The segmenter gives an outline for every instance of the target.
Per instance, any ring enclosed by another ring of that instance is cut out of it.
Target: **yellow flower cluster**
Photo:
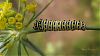
[[[2,11],[6,12],[10,10],[12,7],[12,3],[5,2],[1,4],[0,5],[0,9],[1,7]]]
[[[22,24],[23,19],[23,15],[19,13],[18,13],[12,9],[12,3],[8,2],[4,2],[0,4],[0,30],[6,30],[4,29],[10,30],[14,30],[15,29],[19,30],[23,28],[23,22]],[[25,5],[27,6],[23,9],[26,11],[26,10],[30,12],[35,12],[37,7],[37,4],[33,1],[32,3],[28,4]],[[26,3],[27,0],[21,0],[21,2]]]
[[[23,21],[23,17],[19,12],[18,15],[17,13],[15,17],[9,17],[8,22],[8,23],[11,27],[12,24],[12,28],[17,28],[15,29],[19,30],[23,28],[22,19]]]
[[[1,20],[0,18],[0,29],[3,30],[6,28],[6,24],[7,20],[6,18],[2,18]]]
[[[10,8],[12,8],[12,3],[5,2],[1,4],[0,5],[0,30],[11,29],[9,30],[13,29],[11,30],[15,29],[19,30],[23,28],[22,19],[23,21],[23,15],[19,13],[16,14],[16,12]]]
[[[5,22],[0,22],[0,30],[4,30],[6,27],[7,26]]]
[[[34,2],[32,3],[31,3],[26,6],[26,10],[28,10],[30,12],[35,12],[36,8],[37,8],[37,4]]]
[[[9,29],[18,29],[18,30],[23,28],[22,19],[23,21],[23,16],[22,15],[18,13],[18,15],[17,13],[15,17],[3,18],[0,19],[0,30]]]
[[[0,4],[0,30],[5,33],[4,34],[4,35],[0,37],[5,37],[3,39],[0,39],[2,43],[3,42],[5,44],[1,44],[4,46],[1,48],[5,50],[1,50],[0,56],[3,56],[4,53],[4,56],[7,49],[8,51],[10,47],[11,48],[13,45],[15,41],[17,41],[21,40],[21,39],[23,36],[20,38],[21,33],[23,35],[27,34],[20,31],[23,30],[24,30],[23,27],[23,21],[26,16],[27,18],[26,14],[27,16],[26,11],[31,12],[32,12],[32,13],[36,11],[37,4],[34,2],[29,4],[28,5],[26,1],[28,0],[22,0],[18,1],[18,10],[14,10],[12,6],[12,2],[11,4],[9,0],[5,0],[7,1]],[[9,41],[9,43],[6,43],[7,41],[4,40],[10,40]],[[6,37],[8,38],[6,39],[5,36]],[[4,31],[2,31],[3,29]],[[5,34],[6,33],[8,34]]]
[[[23,28],[22,19],[23,21],[23,17],[19,12],[18,15],[17,13],[15,17],[17,22],[16,23],[16,28],[18,29],[22,29]]]

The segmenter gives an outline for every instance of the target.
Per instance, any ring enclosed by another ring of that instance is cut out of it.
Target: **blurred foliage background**
[[[90,31],[63,31],[57,32],[59,31],[53,32],[47,32],[35,33],[31,34],[28,36],[29,40],[33,41],[31,42],[33,43],[39,47],[47,56],[100,56],[100,31],[96,31],[90,30],[92,31],[88,30]],[[68,19],[72,20],[77,19],[75,20],[80,20],[84,21],[87,25],[95,26],[95,25],[99,27],[100,27],[100,0],[54,0],[52,4],[37,18],[39,18],[53,20],[67,20],[65,19],[70,20]],[[50,0],[36,0],[36,1],[38,4],[38,8],[37,12],[43,8],[49,1]],[[33,51],[29,49],[30,54],[34,54],[34,56],[40,56],[35,52],[33,52]],[[12,2],[14,2],[15,9],[17,7],[16,0],[12,0]],[[28,0],[28,2],[30,2],[33,0]],[[15,53],[13,52],[12,51],[11,54],[13,53],[15,56]],[[32,27],[33,24],[32,23],[30,27]],[[24,54],[23,56],[25,56]]]

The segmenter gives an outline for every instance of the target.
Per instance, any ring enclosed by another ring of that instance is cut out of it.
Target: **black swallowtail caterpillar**
[[[81,21],[75,21],[77,20],[70,21],[72,20],[64,21],[66,20],[60,21],[53,20],[55,21],[51,20],[46,20],[48,19],[44,20],[40,19],[39,20],[35,20],[33,29],[35,30],[42,31],[59,31],[72,30],[72,31],[75,30],[85,30],[86,29],[86,25]]]

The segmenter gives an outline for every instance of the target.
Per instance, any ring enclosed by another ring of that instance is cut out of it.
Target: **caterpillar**
[[[63,31],[68,30],[66,31],[71,30],[71,31],[76,30],[83,30],[83,32],[86,28],[86,26],[84,22],[80,21],[72,20],[74,21],[68,20],[69,21],[62,20],[64,21],[51,20],[46,20],[48,19],[44,20],[40,19],[39,20],[35,20],[33,28],[34,30],[43,31]]]

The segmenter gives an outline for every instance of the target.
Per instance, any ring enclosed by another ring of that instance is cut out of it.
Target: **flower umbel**
[[[25,15],[25,13],[26,11],[34,13],[35,11],[36,13],[37,4],[38,3],[34,2],[27,4],[27,0],[19,0],[18,5],[18,7],[21,7],[17,9],[19,10],[18,11],[14,10],[12,6],[13,6],[11,2],[8,1],[10,0],[5,0],[8,2],[4,2],[0,4],[0,43],[2,43],[0,46],[0,55],[2,56],[6,56],[7,55],[10,48],[12,48],[15,43],[17,43],[19,44],[15,46],[18,46],[18,56],[21,56],[21,46],[22,44],[27,55],[28,56],[29,56],[29,54],[26,48],[27,47],[31,48],[31,49],[36,51],[37,52],[42,56],[44,56],[44,54],[33,44],[28,40],[27,35],[28,34],[32,31],[29,29],[30,30],[27,29],[28,25],[27,27],[23,24],[24,22],[23,21],[27,15]],[[39,16],[39,14],[41,14],[44,10],[45,9],[49,6],[48,5],[41,11],[40,12],[37,16]],[[39,31],[34,31],[34,33],[37,32]],[[21,5],[26,5],[24,7]],[[31,19],[35,17],[34,15]],[[49,5],[51,3],[50,1]],[[24,9],[24,14],[23,12]],[[29,23],[28,21],[27,23]]]

